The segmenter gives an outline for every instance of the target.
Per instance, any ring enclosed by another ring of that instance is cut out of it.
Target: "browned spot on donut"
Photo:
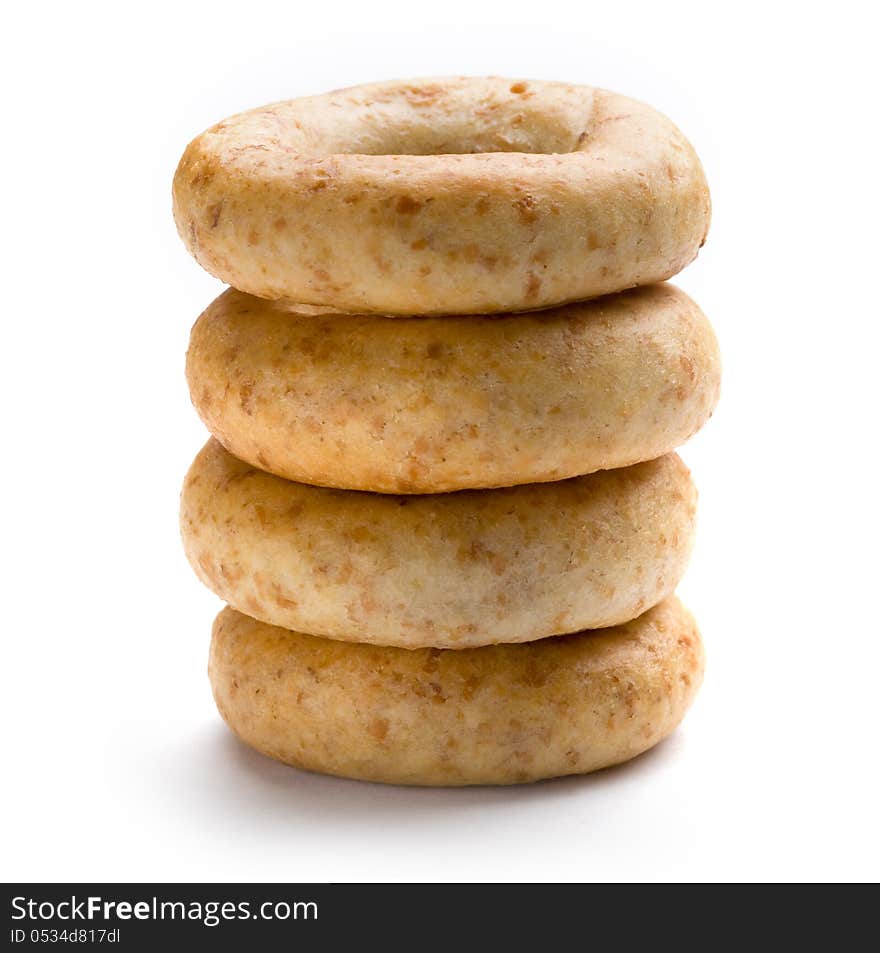
[[[425,352],[428,359],[439,359],[444,356],[446,348],[441,342],[435,341],[428,345]]]
[[[527,663],[526,667],[519,680],[523,684],[527,686],[539,688],[544,686],[547,681],[547,674],[536,662],[532,661]]]
[[[538,214],[536,209],[537,205],[535,198],[531,194],[526,194],[512,203],[517,210],[523,222],[530,224],[536,221]]]
[[[344,200],[345,204],[352,205],[358,204],[361,200],[362,196],[361,194],[357,194],[348,196]]]
[[[385,416],[377,415],[370,419],[370,426],[372,431],[377,434],[382,432],[385,428],[387,423]]]
[[[410,690],[416,697],[423,698],[426,696],[426,692],[424,688],[420,682],[416,682],[410,689]]]
[[[273,228],[277,231],[281,231],[285,229],[287,224],[286,219],[282,217],[278,217],[273,223]]]
[[[479,562],[486,563],[496,575],[502,576],[510,561],[505,557],[487,547],[478,540],[473,540],[469,546],[460,546],[457,552],[457,558],[459,562]]]
[[[218,226],[223,206],[223,202],[221,201],[208,207],[207,212],[210,222],[210,228],[213,229]]]
[[[426,248],[428,243],[426,239],[422,238],[412,242],[410,246],[412,250],[422,250]]]
[[[481,197],[476,203],[475,208],[478,215],[485,215],[489,210],[491,206],[489,201],[486,197]]]
[[[389,726],[389,721],[386,719],[377,717],[372,720],[369,725],[369,733],[375,738],[380,741],[384,740],[388,732]]]
[[[285,594],[278,583],[273,583],[271,587],[272,596],[276,604],[281,608],[289,610],[295,610],[298,606],[298,601]]]
[[[480,249],[478,245],[474,243],[470,243],[462,248],[462,255],[466,263],[474,263],[480,256]]]
[[[435,648],[430,648],[427,651],[423,666],[423,671],[430,673],[436,671],[439,663],[439,659],[442,653],[442,650]]]
[[[482,678],[479,676],[472,675],[467,677],[464,681],[462,689],[462,695],[465,700],[470,700],[475,692],[480,686],[482,682]]]
[[[422,207],[423,203],[418,201],[407,195],[403,195],[398,198],[396,205],[396,211],[400,214],[413,214],[419,211]]]
[[[324,269],[316,268],[313,269],[313,273],[318,280],[325,283],[330,281],[330,276]]]
[[[322,422],[313,416],[307,416],[303,422],[306,429],[310,432],[315,434],[320,433],[323,428],[322,426]]]
[[[263,468],[268,470],[269,466],[269,462],[265,455],[262,451],[257,451],[256,457],[258,464]]]
[[[516,94],[521,94],[525,92],[528,88],[526,82],[518,82],[513,84],[510,88],[510,92]]]
[[[411,100],[414,105],[418,106],[429,105],[436,99],[444,94],[444,88],[438,85],[426,85],[424,86],[414,86],[407,89],[406,92],[407,98]]]
[[[346,535],[355,543],[364,543],[369,542],[374,538],[373,534],[367,526],[361,525],[352,528]]]
[[[260,238],[259,231],[255,228],[251,228],[248,233],[247,242],[249,246],[254,246],[259,244]]]
[[[685,355],[680,355],[679,360],[681,366],[688,376],[688,377],[692,382],[695,378],[695,370],[693,362],[690,358]]]
[[[242,410],[249,416],[253,415],[252,397],[255,384],[254,380],[246,380],[241,385],[239,389],[239,400]]]
[[[254,512],[261,527],[265,528],[268,524],[268,520],[265,507],[257,503],[254,507]]]
[[[228,583],[234,585],[241,579],[243,574],[240,568],[235,568],[231,567],[226,564],[221,562],[219,568],[220,576]]]
[[[587,249],[591,251],[600,248],[600,243],[597,235],[594,231],[590,231],[587,236],[586,243]]]
[[[429,440],[422,435],[414,440],[412,452],[417,456],[423,456],[429,453],[431,448],[431,444]]]
[[[214,178],[214,171],[199,171],[190,179],[190,184],[193,189],[197,189],[208,185]]]
[[[432,273],[432,267],[425,265],[419,268],[419,273],[421,277],[426,277]]]
[[[530,271],[528,278],[525,291],[526,298],[530,300],[536,297],[541,287],[541,279],[534,273]]]

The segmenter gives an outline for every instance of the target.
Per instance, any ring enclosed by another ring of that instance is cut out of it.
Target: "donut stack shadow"
[[[304,769],[365,780],[418,785],[507,784],[591,771],[633,758],[665,738],[683,718],[703,678],[703,647],[695,622],[673,594],[691,555],[697,496],[689,473],[674,451],[708,420],[717,400],[721,373],[717,343],[706,317],[687,295],[663,281],[694,258],[708,228],[708,190],[694,152],[668,120],[641,104],[591,88],[495,79],[376,84],[253,110],[220,124],[190,143],[174,179],[175,218],[184,241],[207,269],[233,285],[197,319],[186,357],[192,403],[212,434],[186,476],[180,508],[185,552],[200,579],[228,604],[214,622],[208,671],[219,712],[241,740],[269,756]]]

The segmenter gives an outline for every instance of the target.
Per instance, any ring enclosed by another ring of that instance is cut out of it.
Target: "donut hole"
[[[546,84],[504,80],[465,80],[432,84],[387,84],[341,102],[338,114],[326,116],[315,131],[314,144],[320,152],[342,154],[432,156],[489,153],[555,154],[574,152],[580,146],[593,111],[592,91],[577,87],[549,88]]]

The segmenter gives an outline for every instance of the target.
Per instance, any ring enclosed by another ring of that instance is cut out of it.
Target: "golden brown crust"
[[[717,403],[720,375],[718,348],[711,326],[694,302],[673,286],[661,284],[551,311],[518,315],[420,318],[339,315],[302,317],[272,303],[229,289],[208,308],[193,328],[186,369],[193,403],[211,432],[236,456],[264,470],[303,483],[388,493],[429,493],[557,480],[653,459],[675,449],[703,425]]]
[[[631,759],[664,739],[681,721],[701,684],[704,662],[702,642],[692,616],[672,597],[632,622],[599,632],[586,632],[515,646],[494,646],[458,651],[401,649],[340,643],[269,626],[227,608],[215,620],[208,671],[220,714],[243,741],[273,758],[312,771],[381,782],[420,785],[508,784],[591,771]]]
[[[330,638],[407,647],[435,646],[460,648],[491,643],[529,641],[560,633],[617,624],[630,619],[672,593],[686,566],[692,544],[696,494],[688,470],[675,454],[631,467],[555,483],[427,496],[394,496],[310,487],[269,475],[233,457],[212,439],[194,461],[184,484],[181,508],[182,535],[187,555],[199,577],[225,601],[262,621]]]
[[[228,118],[196,138],[185,151],[174,179],[174,216],[183,241],[206,270],[247,293],[352,311],[396,314],[491,313],[547,307],[671,278],[695,257],[709,229],[710,204],[704,174],[692,147],[668,119],[644,104],[607,91],[558,83],[513,81],[496,78],[443,78],[371,84],[267,106]]]

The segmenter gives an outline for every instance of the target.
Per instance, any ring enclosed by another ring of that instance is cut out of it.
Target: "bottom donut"
[[[311,771],[377,782],[414,785],[512,784],[592,771],[632,759],[670,734],[685,715],[703,678],[704,656],[699,632],[691,615],[676,598],[669,598],[633,621],[611,628],[555,637],[529,643],[464,649],[406,649],[335,641],[294,632],[262,623],[227,607],[215,619],[208,670],[216,703],[224,720],[244,742],[272,758]]]

